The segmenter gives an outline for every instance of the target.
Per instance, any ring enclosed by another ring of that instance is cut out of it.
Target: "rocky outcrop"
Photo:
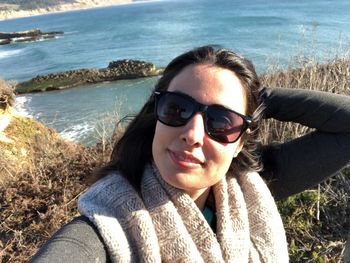
[[[97,69],[93,68],[89,69],[79,69],[58,73],[54,73],[43,76],[38,76],[28,81],[18,84],[16,88],[16,93],[20,94],[25,93],[65,89],[89,83],[97,83],[107,81],[114,81],[122,79],[130,79],[154,76],[158,75],[162,73],[162,69],[156,67],[154,64],[142,61],[124,59],[126,60],[111,61],[107,68]]]
[[[110,62],[107,68],[109,70],[118,71],[120,75],[121,74],[129,74],[130,72],[134,72],[138,74],[146,74],[151,71],[155,70],[155,68],[154,64],[142,61],[132,60],[124,59],[126,60],[122,60],[114,61]]]
[[[31,30],[8,33],[4,32],[0,32],[0,45],[11,44],[9,43],[18,42],[27,42],[38,41],[38,40],[54,38],[58,35],[61,35],[65,33],[61,31],[45,32],[40,31],[42,30],[37,29],[33,29]]]

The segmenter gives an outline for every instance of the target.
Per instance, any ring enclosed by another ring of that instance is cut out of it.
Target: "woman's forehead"
[[[178,91],[189,95],[200,102],[207,105],[218,104],[244,114],[246,110],[246,100],[245,91],[240,80],[233,71],[213,65],[205,64],[196,64],[194,65],[190,65],[186,67],[177,75],[173,79],[170,83],[168,89],[170,91]]]

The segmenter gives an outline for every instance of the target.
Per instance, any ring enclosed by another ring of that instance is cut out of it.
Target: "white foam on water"
[[[15,100],[15,105],[14,107],[17,112],[25,116],[29,117],[33,117],[30,113],[27,106],[30,101],[31,101],[32,97],[28,96],[17,96]]]
[[[13,56],[16,56],[23,52],[24,49],[19,49],[15,50],[10,50],[4,51],[0,51],[0,59],[2,59]]]
[[[92,133],[95,128],[95,127],[90,124],[86,122],[73,126],[69,127],[60,132],[61,135],[68,140],[76,142],[79,142],[90,133]]]

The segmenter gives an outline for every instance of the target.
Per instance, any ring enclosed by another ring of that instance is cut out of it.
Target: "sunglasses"
[[[168,126],[177,127],[186,125],[195,114],[199,112],[204,114],[204,127],[206,132],[212,139],[221,143],[232,143],[238,140],[243,133],[247,130],[251,121],[251,117],[243,115],[220,105],[210,105],[208,106],[200,103],[191,97],[185,94],[174,92],[156,92],[155,93],[156,102],[155,113],[158,121]]]

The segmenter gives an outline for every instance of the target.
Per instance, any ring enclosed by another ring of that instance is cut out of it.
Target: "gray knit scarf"
[[[213,187],[216,206],[217,229],[215,234],[194,202],[186,193],[167,184],[161,177],[154,165],[148,165],[145,169],[141,184],[141,198],[125,178],[118,173],[112,174],[100,180],[81,196],[78,204],[80,212],[87,216],[97,227],[109,252],[109,256],[113,262],[256,262],[288,262],[288,254],[285,234],[282,222],[273,198],[264,182],[257,173],[250,173],[236,178],[228,177],[222,180]]]

